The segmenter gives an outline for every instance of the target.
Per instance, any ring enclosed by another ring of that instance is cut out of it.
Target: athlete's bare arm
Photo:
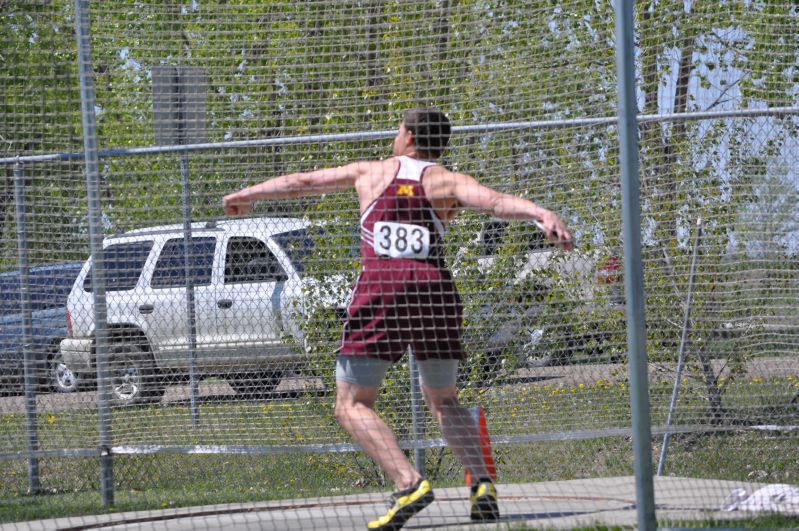
[[[438,168],[425,179],[425,190],[428,197],[433,203],[454,199],[459,207],[478,210],[506,220],[534,220],[539,222],[543,228],[547,238],[555,245],[565,250],[571,250],[573,246],[570,233],[561,219],[553,212],[527,199],[499,192],[478,182],[471,176]],[[455,216],[446,216],[450,219]]]
[[[223,204],[224,212],[228,215],[243,215],[249,213],[254,202],[262,200],[282,199],[344,191],[355,186],[361,196],[361,188],[368,189],[368,183],[361,183],[360,180],[380,173],[380,165],[385,164],[382,160],[357,162],[334,168],[328,168],[307,172],[295,173],[276,177],[228,195],[223,198]]]

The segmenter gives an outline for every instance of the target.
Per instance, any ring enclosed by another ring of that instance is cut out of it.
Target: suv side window
[[[185,265],[184,238],[174,238],[166,241],[162,249],[154,270],[151,281],[151,288],[156,289],[182,287],[186,286],[185,271]],[[194,286],[210,285],[212,274],[216,237],[196,237],[191,240],[190,257],[191,255],[190,274]]]
[[[503,243],[509,224],[507,221],[499,220],[490,220],[484,224],[480,237],[482,256],[491,256],[496,253],[499,247]],[[543,232],[535,228],[531,228],[527,233],[527,247],[528,251],[539,251],[549,249],[549,244],[545,237]]]
[[[229,240],[227,247],[225,269],[225,283],[274,282],[286,281],[288,277],[276,258],[264,242],[256,238],[246,237],[234,237]]]
[[[153,244],[151,240],[133,242],[110,245],[103,250],[105,269],[106,291],[123,291],[133,289],[136,285]],[[83,288],[87,293],[92,291],[92,270],[90,270],[85,277]]]
[[[484,224],[482,232],[480,236],[481,238],[482,256],[491,256],[495,254],[499,246],[503,242],[506,230],[509,224],[508,222],[499,220],[490,220]]]
[[[531,227],[528,233],[529,240],[528,241],[528,249],[531,251],[536,251],[549,250],[552,248],[548,240],[546,240],[544,232],[531,225]]]

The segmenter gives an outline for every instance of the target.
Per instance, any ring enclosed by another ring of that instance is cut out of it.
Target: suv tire
[[[58,393],[70,393],[78,391],[81,386],[81,382],[78,373],[71,371],[63,361],[60,351],[56,350],[50,359],[48,369],[49,379],[48,383],[52,386],[53,390]]]
[[[537,368],[563,366],[570,364],[581,343],[569,329],[565,330],[554,331],[550,328],[545,327],[524,331],[531,339],[522,345],[523,364],[530,368]],[[557,339],[556,343],[550,338],[554,335]]]
[[[165,391],[165,387],[158,377],[152,357],[139,346],[121,343],[112,343],[109,347],[109,388],[112,406],[125,406],[138,405],[160,401]]]

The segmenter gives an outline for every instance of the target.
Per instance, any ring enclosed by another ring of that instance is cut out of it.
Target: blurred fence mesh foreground
[[[360,266],[357,199],[352,193],[258,204],[252,218],[225,219],[220,198],[230,192],[281,174],[387,156],[403,111],[434,105],[446,111],[456,128],[442,163],[505,192],[526,196],[562,214],[575,235],[575,253],[555,252],[532,224],[500,222],[469,211],[448,228],[446,251],[464,306],[464,340],[470,357],[459,373],[460,399],[485,411],[501,484],[551,484],[551,496],[588,496],[567,480],[629,478],[634,473],[626,337],[613,7],[604,4],[410,0],[403,2],[91,2],[88,9],[94,108],[82,110],[74,5],[9,1],[0,16],[1,123],[0,384],[0,523],[18,524],[37,519],[131,511],[361,494],[394,488],[334,421],[334,364],[347,298]],[[797,61],[799,18],[794,2],[640,2],[635,13],[642,246],[654,474],[720,482],[692,484],[692,500],[717,507],[720,488],[798,484],[799,337]],[[408,357],[389,372],[377,406],[419,468],[440,487],[462,485],[463,472],[414,392]],[[96,121],[97,191],[86,185],[82,121],[90,111]],[[105,384],[98,387],[94,334],[98,292],[107,319]],[[90,262],[92,233],[104,237],[103,260]],[[261,524],[279,526],[273,513],[264,511]],[[659,496],[678,484],[658,481]]]

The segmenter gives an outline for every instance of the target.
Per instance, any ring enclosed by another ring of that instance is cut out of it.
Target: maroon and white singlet
[[[434,164],[400,155],[397,175],[382,193],[361,216],[361,252],[362,270],[353,291],[342,336],[341,355],[364,355],[397,362],[411,345],[416,359],[466,359],[461,343],[462,327],[462,305],[451,275],[444,262],[444,227],[426,196],[422,185],[425,169]]]

